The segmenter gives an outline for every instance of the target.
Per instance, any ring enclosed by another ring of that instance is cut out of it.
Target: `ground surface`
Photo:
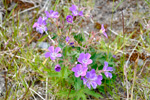
[[[150,60],[150,54],[149,49],[142,48],[138,52],[137,50],[133,50],[136,45],[136,43],[138,45],[144,46],[141,42],[137,43],[140,37],[141,39],[142,37],[144,44],[147,48],[150,44],[147,40],[147,36],[145,34],[146,30],[146,26],[148,22],[150,16],[149,9],[150,11],[148,4],[143,0],[124,0],[123,2],[120,0],[97,0],[92,3],[95,3],[94,7],[90,6],[91,7],[84,7],[84,2],[81,1],[81,7],[85,8],[85,12],[91,17],[91,20],[85,20],[83,23],[83,27],[85,34],[90,33],[93,31],[98,32],[100,28],[101,24],[104,24],[107,30],[108,35],[110,41],[114,41],[116,37],[120,34],[124,34],[129,35],[133,33],[132,37],[129,40],[129,45],[126,45],[126,46],[125,50],[121,49],[120,51],[114,50],[113,53],[117,51],[116,55],[118,60],[119,60],[122,55],[125,54],[126,56],[126,60],[130,59],[129,60],[130,64],[134,64],[139,54],[139,58],[138,65],[141,66],[145,66],[145,68],[141,67],[142,71],[141,73],[139,70],[138,74],[141,79],[137,80],[137,82],[141,83],[145,80],[142,80],[143,76],[150,72],[149,66]],[[40,11],[38,15],[40,15],[43,13],[43,9],[49,9],[52,4],[48,2],[46,5],[47,0],[16,0],[6,0],[6,3],[8,6],[7,10],[1,0],[0,3],[0,25],[1,30],[8,28],[7,30],[10,38],[14,30],[10,27],[9,26],[9,22],[10,24],[13,17],[13,16],[17,16],[17,12],[20,11],[20,24],[24,24],[27,25],[31,24],[33,20],[33,15],[35,18],[36,8]],[[5,67],[7,67],[7,65],[3,66],[5,64],[0,64],[0,93],[2,98],[4,93],[7,89],[3,86],[6,85],[5,78],[5,74],[7,71]],[[6,12],[10,13],[17,2],[18,2],[18,4],[15,10],[8,20],[4,27],[2,25],[4,22],[6,14]],[[121,97],[126,97],[126,92],[122,89],[119,90]],[[29,44],[31,47],[35,45],[37,40],[36,39],[34,40]],[[65,1],[66,0],[61,0],[60,5],[57,6],[67,5]],[[35,87],[42,87],[43,83],[41,81],[38,85],[38,81]],[[22,29],[22,33],[19,34],[23,36],[25,36],[23,34],[27,31],[24,29]],[[150,89],[145,88],[145,84],[141,89],[147,89],[148,93],[150,93]],[[37,89],[37,93],[42,93],[44,90]],[[118,83],[123,87],[123,83],[118,79]],[[146,77],[150,85],[150,76]],[[29,22],[27,24],[25,19],[28,15],[28,20]],[[4,47],[1,46],[1,51],[5,51]],[[143,33],[140,31],[142,25],[142,27]],[[45,43],[46,48],[48,47],[47,43]],[[6,41],[0,40],[0,41],[1,43]],[[91,2],[91,0],[87,0],[87,2]],[[34,77],[29,77],[34,80]],[[131,52],[132,54],[130,58],[130,56]],[[3,59],[9,59],[7,58],[3,57],[5,58]],[[149,100],[147,99],[142,99],[145,100]],[[100,38],[104,38],[103,36]],[[36,96],[39,100],[38,96]],[[138,100],[142,100],[141,98]],[[75,3],[77,3],[76,0]],[[90,10],[87,9],[90,8]],[[39,37],[41,36],[36,36]]]

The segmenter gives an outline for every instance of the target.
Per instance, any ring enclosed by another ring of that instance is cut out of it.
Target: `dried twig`
[[[67,100],[69,99],[69,97],[71,90],[71,85],[69,91],[67,98]]]
[[[110,31],[114,34],[120,37],[124,37],[118,34],[118,33],[114,31],[109,28],[107,29]],[[138,42],[140,41],[133,39],[128,39],[128,40]],[[128,38],[124,38],[126,39]]]
[[[33,92],[39,96],[42,100],[45,100],[41,95],[28,86],[28,85],[26,81],[27,80],[24,80],[26,84],[29,88],[29,90]]]
[[[123,37],[125,33],[124,24],[124,15],[122,10],[122,18],[123,30]]]
[[[24,100],[24,99],[28,92],[30,87],[31,87],[31,82],[27,90],[24,95],[23,94],[22,100]]]
[[[133,91],[134,85],[136,78],[136,72],[138,64],[139,54],[138,57],[135,62],[134,71],[133,84],[132,83],[131,94],[131,100],[133,100]]]
[[[51,2],[51,0],[47,0],[44,5],[42,9],[37,13],[39,14],[43,11],[48,9],[45,7],[48,7],[48,2]]]
[[[146,60],[145,63],[144,63],[142,68],[139,74],[138,73],[138,78],[142,73],[146,64],[149,60]]]
[[[47,99],[48,95],[47,97],[48,91],[48,77],[46,77],[46,91],[45,96],[46,94],[45,100],[49,100]]]
[[[125,66],[126,64],[127,69],[128,68],[128,64],[130,59],[132,55],[136,49],[136,48],[138,45],[140,41],[138,41],[138,42],[134,48],[133,49],[129,56],[128,61],[127,59]]]
[[[48,36],[50,40],[51,40],[54,45],[55,43],[55,42],[48,33],[46,30],[45,32]]]
[[[34,9],[40,7],[38,6],[34,6],[36,7],[32,7],[24,10],[12,16],[8,19],[5,21],[8,21],[13,18],[26,12]],[[1,24],[1,25],[2,26],[4,23]]]
[[[126,68],[128,68],[128,63],[132,55],[139,43],[140,42],[138,42],[130,54],[130,55],[127,61],[126,60],[126,64],[124,66],[124,73],[126,82],[127,94],[127,100],[129,100],[129,88],[128,84],[127,73]]]

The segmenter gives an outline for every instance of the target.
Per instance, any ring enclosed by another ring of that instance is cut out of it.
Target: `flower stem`
[[[49,38],[52,42],[54,45],[55,43],[55,42],[48,33],[49,32],[45,31]]]

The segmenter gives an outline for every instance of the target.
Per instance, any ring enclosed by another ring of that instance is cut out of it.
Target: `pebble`
[[[43,49],[48,49],[48,48],[50,45],[46,42],[41,42],[38,44],[38,48],[39,47]]]
[[[142,59],[138,59],[138,66],[143,66],[144,62]]]

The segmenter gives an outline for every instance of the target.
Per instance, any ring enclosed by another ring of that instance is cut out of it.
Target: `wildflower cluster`
[[[57,57],[61,57],[63,55],[59,53],[57,53],[61,51],[61,48],[60,47],[56,47],[56,49],[54,49],[54,46],[51,46],[48,48],[49,52],[45,53],[45,58],[51,57],[49,58],[54,61]],[[61,69],[60,65],[58,63],[55,67],[55,71],[59,72]]]
[[[90,89],[91,89],[91,85],[95,90],[97,86],[97,85],[101,85],[102,81],[103,78],[101,73],[104,73],[107,78],[112,78],[112,73],[111,75],[110,71],[113,71],[112,67],[108,67],[108,62],[105,61],[104,64],[104,66],[102,70],[98,70],[92,69],[89,67],[88,66],[93,63],[92,59],[90,59],[91,55],[92,54],[86,53],[80,53],[79,58],[76,60],[80,63],[76,65],[76,66],[72,68],[72,66],[71,67],[72,69],[70,70],[74,72],[75,77],[80,77],[81,75],[81,80],[83,80],[83,84],[84,84]],[[40,32],[42,34],[44,32],[48,33],[47,32],[47,20],[53,18],[51,19],[55,18],[58,19],[59,17],[59,13],[52,10],[48,11],[45,11],[46,17],[39,17],[37,22],[34,23],[33,28],[36,28],[36,31]],[[45,53],[45,58],[49,58],[53,61],[54,61],[58,58],[64,56],[60,53],[59,53],[61,50],[61,48],[59,47],[54,48],[54,46],[50,46],[48,49],[48,52]],[[69,9],[72,13],[72,15],[67,15],[66,17],[66,21],[69,23],[73,23],[73,17],[76,16],[83,16],[83,11],[79,11],[77,6],[76,5],[72,5]],[[74,47],[74,42],[70,42],[70,38],[68,35],[65,40],[67,41],[65,42],[73,47]],[[108,39],[107,33],[106,35],[105,29],[103,25],[103,23],[101,27],[100,33],[103,33]],[[57,63],[55,66],[55,70],[56,72],[60,72],[61,70],[61,66]],[[51,37],[50,38],[51,40]],[[91,71],[88,71],[89,70]]]
[[[91,89],[91,85],[95,90],[97,86],[97,85],[101,85],[102,82],[101,81],[103,78],[101,74],[103,72],[106,76],[108,78],[112,78],[112,74],[108,71],[113,71],[112,67],[108,67],[108,62],[105,61],[104,64],[103,70],[98,71],[98,76],[96,73],[95,69],[91,69],[93,70],[87,72],[88,68],[88,65],[92,63],[92,60],[90,59],[91,55],[89,53],[83,54],[85,53],[82,53],[79,55],[78,62],[82,64],[77,64],[75,68],[74,66],[72,69],[73,72],[75,72],[75,77],[77,77],[81,76],[81,80],[82,79],[84,84],[90,89]]]
[[[40,32],[41,34],[45,31],[47,31],[47,26],[46,28],[47,23],[46,25],[46,20],[41,17],[39,17],[37,22],[35,24],[34,22],[33,28],[37,27],[36,28],[36,31]]]
[[[69,9],[72,12],[72,15],[67,15],[66,19],[68,23],[73,23],[73,16],[78,16],[79,15],[79,16],[83,16],[83,11],[79,11],[78,8],[76,5],[72,5]],[[72,16],[72,15],[74,15]]]
[[[47,31],[47,23],[46,22],[48,18],[58,18],[59,17],[59,13],[52,10],[49,11],[51,12],[45,11],[46,17],[41,18],[43,17],[39,17],[37,22],[34,23],[33,28],[36,28],[36,31],[40,32],[41,34],[45,31]]]
[[[68,35],[66,38],[66,44],[67,42],[70,46],[74,47],[74,42],[70,42],[70,37]]]

